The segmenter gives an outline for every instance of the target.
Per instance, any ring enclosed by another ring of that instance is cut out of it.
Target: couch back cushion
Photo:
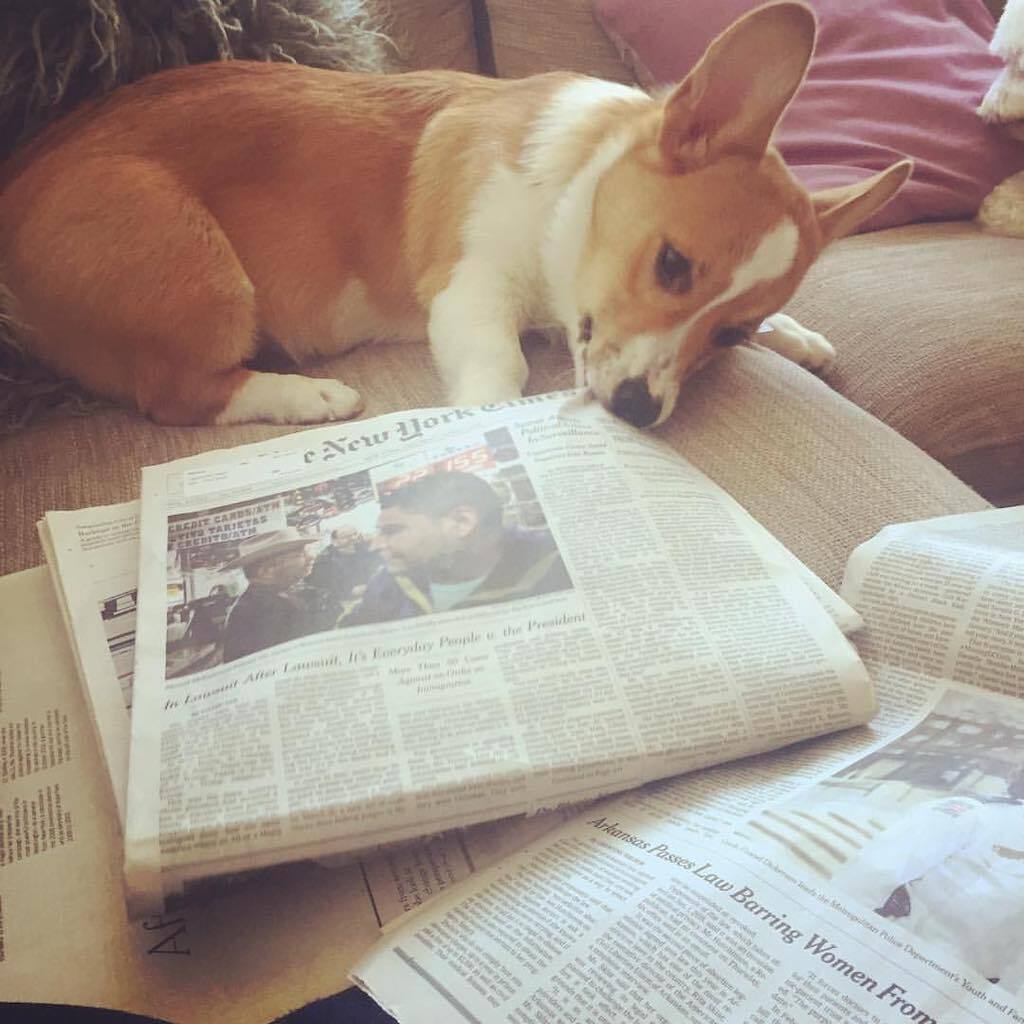
[[[409,69],[446,68],[474,72],[480,70],[472,0],[393,0],[387,7],[390,13],[389,30],[398,48],[403,65]]]
[[[496,74],[501,77],[514,78],[555,70],[568,70],[622,82],[632,82],[632,75],[595,19],[592,0],[486,0]]]
[[[907,154],[917,164],[911,181],[865,228],[870,229],[930,220],[973,218],[982,199],[1003,179],[1024,168],[1024,147],[982,122],[974,110],[1003,64],[986,49],[995,24],[983,0],[896,0],[882,5],[871,0],[810,0],[820,22],[818,47],[806,81],[780,125],[775,140],[788,164],[810,189],[821,189],[862,180]],[[753,0],[596,0],[595,9],[610,35],[631,58],[637,77],[646,84],[669,83],[682,79],[717,33],[758,4]]]

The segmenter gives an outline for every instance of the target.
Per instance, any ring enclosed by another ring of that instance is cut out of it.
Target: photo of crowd
[[[495,604],[571,589],[572,584],[532,484],[507,428],[484,432],[478,444],[440,453],[427,464],[400,461],[238,504],[171,517],[168,526],[167,677],[184,676],[309,634]]]
[[[1024,816],[1024,712],[987,697],[948,692],[920,724],[897,739],[788,800],[758,813],[739,830],[742,836],[772,860],[854,898],[862,907],[940,948],[1013,993],[1024,993]]]
[[[127,706],[130,710],[134,659],[137,605],[138,593],[136,588],[104,598],[99,603],[101,620],[107,645],[118,682]]]

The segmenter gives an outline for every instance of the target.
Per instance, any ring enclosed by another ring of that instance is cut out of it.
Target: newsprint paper
[[[79,686],[55,593],[43,567],[0,578],[0,791],[0,1000],[112,1008],[183,1024],[258,1024],[346,987],[345,972],[378,934],[378,922],[357,865],[335,870],[308,863],[275,868],[257,884],[236,885],[186,909],[128,921],[122,885],[123,844],[106,764],[95,740],[86,697]],[[20,1021],[17,1010],[0,1006],[0,1020]]]
[[[125,867],[131,913],[158,913],[197,881],[304,858],[321,859],[471,824],[563,806],[863,723],[877,708],[869,676],[843,631],[859,621],[732,500],[664,444],[623,425],[595,405],[566,395],[525,399],[486,409],[408,412],[361,423],[339,425],[144,470]]]
[[[954,1024],[1024,1021],[1024,510],[1020,507],[889,527],[851,556],[841,594],[866,620],[856,642],[879,690],[880,714],[868,727],[653,785],[588,806],[577,818],[403,918],[355,969],[353,977],[403,1024],[497,1022],[512,1024],[708,1024],[773,1024],[815,1022]]]
[[[40,539],[47,557],[54,591],[61,608],[97,745],[115,801],[121,806],[126,794],[138,574],[138,500],[115,505],[49,513],[39,524]],[[347,912],[351,920],[362,920],[369,914],[377,927],[403,915],[472,873],[498,860],[554,828],[576,812],[572,806],[559,810],[486,822],[469,828],[452,830],[413,844],[400,844],[364,859],[356,866],[366,890],[359,887]],[[185,911],[158,919],[176,922],[172,942],[154,944],[156,954],[184,955],[178,945],[183,928],[194,936],[198,928],[195,905]],[[10,604],[20,607],[26,602],[18,588],[29,589],[29,578],[10,582]],[[257,903],[263,885],[255,881],[232,897]],[[39,661],[39,651],[54,643],[45,630],[37,629],[38,642],[28,660]],[[202,995],[191,988],[190,997],[201,1020]],[[36,698],[43,707],[49,698],[35,686]],[[153,1003],[145,1012],[161,1014],[160,1003]],[[314,878],[323,875],[313,866],[309,869]],[[334,991],[330,987],[308,997]],[[114,1002],[124,1010],[131,1005]],[[335,980],[345,972],[334,971]]]
[[[38,524],[40,539],[59,601],[72,651],[122,826],[125,817],[137,602],[138,556],[138,501],[124,504],[72,511],[52,511]]]

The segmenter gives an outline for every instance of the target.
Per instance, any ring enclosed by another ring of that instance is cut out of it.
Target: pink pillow
[[[916,161],[914,174],[898,195],[860,230],[870,230],[921,221],[971,219],[988,192],[1008,176],[1024,168],[1024,144],[1006,138],[982,121],[974,110],[1003,65],[999,58],[987,52],[995,21],[980,0],[809,0],[819,19],[819,41],[808,77],[779,126],[774,141],[798,178],[811,190],[852,183],[882,169],[906,154]],[[685,76],[714,36],[743,13],[759,5],[753,0],[595,0],[595,13],[609,35],[632,62],[638,78],[645,85],[676,82]]]

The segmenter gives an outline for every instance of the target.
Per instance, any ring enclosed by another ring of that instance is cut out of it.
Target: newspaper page
[[[122,880],[123,845],[117,813],[50,581],[42,567],[0,579],[0,809],[0,1000],[105,1007],[184,1024],[255,1024],[346,988],[346,971],[378,935],[378,924],[357,867],[330,871],[308,863],[276,868],[256,884],[238,885],[181,911],[131,922],[126,917]]]
[[[874,624],[860,641],[861,650],[899,676],[908,696],[933,679],[957,680],[1013,697],[1024,698],[1024,506],[1009,508],[890,526],[855,552],[848,565],[842,591]]]
[[[122,821],[127,772],[138,569],[138,500],[119,505],[49,513],[39,524],[39,532],[87,700],[91,706],[98,739],[112,783],[122,776],[122,785],[113,787]],[[378,924],[383,926],[474,872],[508,855],[567,820],[576,810],[569,809],[484,823],[384,850],[361,861],[362,878]],[[835,612],[838,621],[859,625],[859,618],[812,574],[808,583]],[[69,601],[65,594],[87,594],[92,587],[99,596],[96,601]]]
[[[571,396],[546,396],[487,409],[414,412],[316,431],[145,470],[126,869],[133,910],[153,911],[191,880],[303,857],[321,857],[577,801],[865,722],[876,710],[871,684],[854,650],[775,541],[720,490],[666,446]]]
[[[379,925],[384,928],[476,873],[504,859],[557,828],[578,814],[578,805],[570,805],[559,809],[534,815],[483,823],[467,828],[452,830],[433,837],[402,844],[361,859],[360,864],[367,892]]]
[[[110,779],[122,826],[125,818],[137,601],[138,557],[138,501],[75,511],[52,511],[37,525],[62,611],[100,747]]]
[[[49,513],[38,527],[94,719],[122,819],[127,776],[130,707],[138,576],[138,501],[112,506]],[[381,852],[362,860],[362,873],[378,922],[383,926],[474,872],[504,857],[563,822],[574,809],[486,823],[467,829],[458,829]],[[795,558],[792,564],[845,630],[859,627],[859,617]],[[190,620],[202,606],[201,602],[187,612]],[[781,558],[791,557],[786,549],[780,549]]]
[[[955,1022],[1024,1021],[1024,703],[1006,695],[1005,679],[1021,681],[1020,628],[1005,630],[1024,614],[1024,508],[891,527],[853,555],[842,592],[867,621],[857,642],[877,683],[882,712],[870,727],[651,786],[600,804],[524,851],[439,898],[395,930],[355,969],[354,977],[403,1024],[455,1020],[541,1022],[646,1020],[679,1022],[886,1021]],[[931,606],[956,622],[926,644],[912,621],[893,628],[902,610]]]
[[[98,723],[97,735],[112,780],[117,777],[117,765],[123,765],[123,787],[127,782],[128,749],[138,571],[138,500],[119,505],[50,513],[39,523],[39,532],[87,700]],[[562,823],[575,813],[575,807],[557,811],[490,822],[387,849],[364,859],[360,865],[363,882],[378,925],[383,926],[466,877],[508,855]],[[836,615],[838,621],[859,625],[859,618],[812,574],[808,583]],[[64,595],[87,593],[91,587],[100,595],[96,601],[69,601]],[[122,788],[115,786],[115,795],[125,796]]]
[[[39,524],[40,539],[49,565],[114,790],[122,823],[127,779],[130,710],[138,578],[138,500],[118,505],[49,513]],[[562,823],[576,808],[572,806],[560,811],[512,818],[451,831],[382,851],[361,861],[363,877],[379,923],[384,926],[474,872],[506,856]],[[791,563],[845,633],[860,627],[859,616],[780,544],[778,557]],[[191,621],[204,606],[201,598],[185,613]]]

